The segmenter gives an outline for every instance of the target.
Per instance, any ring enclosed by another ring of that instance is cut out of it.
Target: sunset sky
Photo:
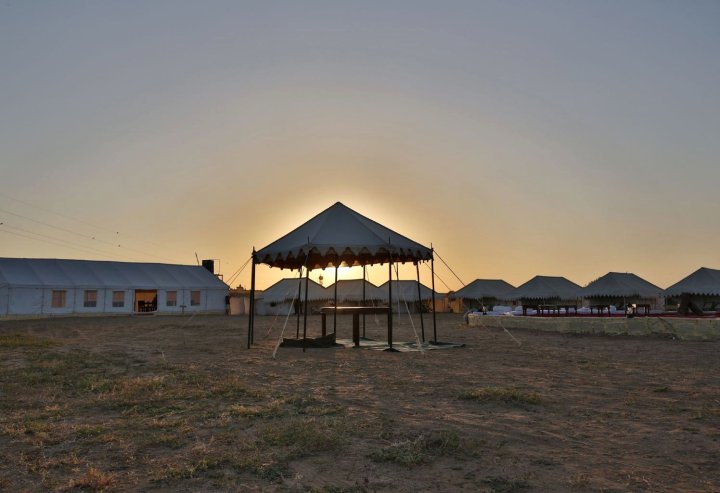
[[[476,278],[502,278],[517,286],[537,274],[566,276],[582,286],[609,271],[633,272],[664,288],[702,266],[720,268],[720,2],[714,1],[305,1],[175,1],[0,2],[0,256],[74,258],[195,263],[195,256],[218,259],[226,280],[247,260],[253,247],[263,247],[338,201],[421,243],[432,244],[466,284]],[[260,268],[258,283],[261,288],[292,273]],[[462,286],[441,264],[437,271],[452,290]],[[385,282],[386,271],[373,271],[371,282]],[[250,283],[247,268],[232,285]]]

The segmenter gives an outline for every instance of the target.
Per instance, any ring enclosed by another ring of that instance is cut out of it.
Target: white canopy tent
[[[610,272],[605,275],[593,281],[580,291],[584,298],[599,298],[603,297],[612,298],[652,298],[664,293],[661,288],[647,281],[632,273],[626,273]]]
[[[702,267],[701,268],[669,287],[665,291],[666,295],[671,296],[680,296],[684,294],[697,295],[720,296],[720,270]]]
[[[720,270],[703,267],[696,271],[666,289],[665,293],[667,297],[679,298],[678,312],[682,314],[687,314],[691,311],[697,315],[701,315],[706,311],[718,311],[720,308]]]
[[[354,211],[341,203],[337,202],[302,225],[262,249],[252,252],[251,295],[251,305],[248,336],[248,349],[253,342],[254,310],[255,270],[257,264],[264,264],[275,267],[304,270],[307,284],[310,269],[345,266],[364,266],[388,262],[389,279],[392,279],[392,268],[395,263],[413,262],[417,267],[421,261],[430,261],[434,279],[433,249],[424,246]],[[388,343],[392,350],[392,313],[388,318]],[[307,339],[307,309],[304,320],[303,341]],[[337,268],[334,288],[334,299],[337,300]],[[392,287],[388,294],[391,305],[392,295]],[[433,311],[433,324],[436,328],[435,316]],[[335,327],[336,310],[333,323]]]
[[[577,284],[563,277],[538,275],[518,287],[511,294],[509,298],[520,301],[524,316],[527,312],[527,309],[536,309],[541,314],[543,305],[563,306],[567,314],[572,306],[577,312],[577,303],[580,296],[581,287]]]
[[[607,306],[609,311],[611,305],[627,310],[631,306],[633,310],[639,306],[645,306],[648,313],[651,309],[656,310],[662,308],[663,289],[632,273],[610,272],[593,281],[579,292],[589,302],[590,307]]]

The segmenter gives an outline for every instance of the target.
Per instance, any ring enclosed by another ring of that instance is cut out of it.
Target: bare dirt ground
[[[465,348],[419,353],[396,353],[351,349],[279,349],[277,360],[271,357],[283,320],[258,317],[255,347],[246,350],[246,318],[224,316],[68,318],[0,322],[0,491],[86,490],[133,491],[344,491],[627,492],[720,492],[720,341],[692,342],[653,338],[576,336],[513,330],[517,342],[503,331],[465,327],[457,315],[438,316],[439,340],[466,343]],[[396,340],[412,340],[412,330],[407,315],[396,320]],[[368,336],[385,339],[385,326],[368,317]],[[349,318],[340,318],[339,336],[350,338]],[[320,326],[319,317],[310,317],[310,327]]]

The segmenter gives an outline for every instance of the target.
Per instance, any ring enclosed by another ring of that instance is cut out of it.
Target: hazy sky
[[[246,261],[253,246],[260,248],[338,201],[426,245],[432,244],[466,283],[476,278],[503,278],[516,286],[537,274],[562,275],[582,285],[610,271],[633,272],[664,288],[701,266],[720,268],[720,2],[714,1],[327,1],[120,1],[0,1],[0,245],[0,256],[78,258],[195,263],[195,256],[218,259],[226,279]],[[258,285],[265,287],[289,272],[260,268]],[[441,265],[437,271],[454,290],[461,284]],[[250,282],[247,268],[233,284]],[[386,278],[376,273],[371,280],[381,284]]]

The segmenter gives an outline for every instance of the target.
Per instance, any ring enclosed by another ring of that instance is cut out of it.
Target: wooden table
[[[391,317],[392,315],[390,307],[365,307],[360,306],[356,307],[322,307],[320,311],[322,319],[322,335],[326,336],[326,315],[331,314],[345,315],[350,314],[353,316],[353,340],[355,347],[359,347],[360,333],[359,327],[360,327],[359,318],[360,314],[387,314],[388,318],[388,343],[392,347],[392,324]]]

